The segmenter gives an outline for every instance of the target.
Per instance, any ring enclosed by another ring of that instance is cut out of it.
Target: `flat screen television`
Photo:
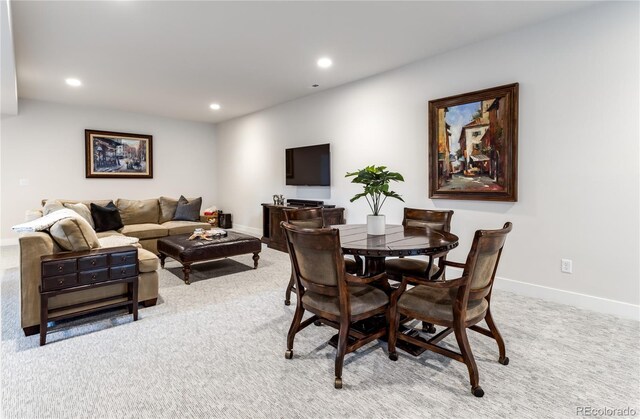
[[[323,144],[319,145],[285,149],[286,171],[286,185],[311,186],[330,186],[330,144]]]

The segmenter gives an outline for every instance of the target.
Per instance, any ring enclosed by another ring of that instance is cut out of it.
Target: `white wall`
[[[501,286],[611,312],[636,315],[640,297],[638,259],[639,255],[639,106],[639,74],[638,3],[611,3],[596,5],[573,14],[428,59],[412,65],[217,125],[219,204],[234,216],[234,226],[261,230],[261,202],[270,202],[273,193],[284,193],[286,197],[320,198],[345,207],[348,223],[363,223],[368,210],[365,201],[348,202],[359,189],[342,176],[368,164],[383,164],[405,175],[406,182],[392,186],[404,197],[407,207],[455,209],[452,231],[460,237],[460,247],[452,252],[452,259],[464,261],[476,228],[499,228],[507,219],[515,224],[507,243],[499,273]],[[519,157],[519,201],[515,203],[438,200],[427,199],[427,104],[429,100],[514,82],[520,82]],[[316,189],[284,187],[284,148],[326,142],[332,143],[332,187]],[[387,201],[383,210],[389,223],[400,223],[404,203]],[[560,273],[560,258],[573,259],[574,274]]]
[[[163,195],[177,198],[182,194],[190,197],[203,196],[203,207],[215,204],[217,194],[214,165],[216,153],[216,146],[213,125],[96,108],[71,106],[31,100],[20,100],[20,113],[16,116],[2,115],[0,135],[1,171],[1,236],[5,244],[18,236],[10,230],[11,226],[23,222],[25,210],[39,207],[42,198],[93,199],[125,198],[134,199],[154,198]],[[153,135],[153,179],[85,179],[85,129],[89,129],[146,134]],[[20,179],[28,179],[29,185],[19,186]]]

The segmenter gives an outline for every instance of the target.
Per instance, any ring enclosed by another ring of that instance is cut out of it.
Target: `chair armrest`
[[[373,282],[387,279],[387,277],[386,273],[382,273],[378,275],[371,277],[360,277],[352,275],[348,273],[345,273],[345,278],[348,283],[363,284],[367,284]]]
[[[47,255],[58,253],[60,250],[53,240],[50,235],[44,232],[31,232],[27,233],[20,233],[19,237],[20,257],[20,293],[21,327],[27,327],[39,324],[40,306],[40,296],[38,288],[40,284],[41,272],[41,257]]]
[[[466,266],[466,264],[462,263],[455,262],[447,260],[444,260],[443,262],[445,266],[450,266],[464,269]]]

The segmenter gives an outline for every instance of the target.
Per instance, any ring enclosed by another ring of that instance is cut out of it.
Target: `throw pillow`
[[[68,203],[63,203],[64,207],[71,209],[77,213],[90,224],[92,228],[96,228],[94,222],[92,218],[91,212],[87,206],[83,203],[78,203],[74,204]]]
[[[48,199],[43,206],[43,214],[41,215],[48,215],[48,214],[53,212],[64,208],[63,204],[58,200],[56,200]]]
[[[124,225],[141,224],[149,223],[154,224],[158,223],[159,213],[158,199],[136,200],[131,200],[119,198],[116,203],[119,212]]]
[[[117,208],[112,201],[105,206],[101,206],[91,203],[91,213],[94,223],[96,232],[108,231],[113,230],[117,230],[124,227],[123,223]]]
[[[69,218],[61,219],[51,226],[49,230],[50,234],[54,240],[62,249],[70,251],[82,251],[101,247],[98,238],[95,232],[88,222],[81,217]]]
[[[202,203],[202,198],[197,198],[189,201],[182,195],[178,201],[175,214],[173,220],[195,221],[199,221],[200,217],[200,211]]]
[[[176,210],[178,203],[177,199],[160,196],[159,201],[160,211],[159,224],[173,220]]]

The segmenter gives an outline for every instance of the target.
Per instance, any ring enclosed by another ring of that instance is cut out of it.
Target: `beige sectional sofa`
[[[158,295],[158,276],[157,239],[165,236],[189,233],[195,229],[209,227],[209,223],[192,221],[176,221],[172,220],[178,200],[162,197],[158,199],[137,200],[121,199],[113,200],[119,211],[124,227],[117,231],[113,230],[95,233],[100,238],[111,236],[126,236],[138,238],[140,247],[138,253],[140,275],[139,280],[139,300],[145,306],[155,305]],[[63,251],[48,232],[20,233],[19,241],[20,253],[21,325],[26,335],[38,333],[40,317],[40,300],[38,288],[40,284],[41,269],[40,258],[45,255],[55,254]],[[49,309],[56,309],[125,294],[127,285],[115,285],[52,297],[49,301]],[[88,201],[56,200],[63,204],[72,204],[83,203],[89,207],[92,202],[101,206],[107,205],[112,200],[94,200]],[[31,219],[42,217],[46,200],[42,200],[43,208],[29,211],[26,218]],[[70,307],[68,312],[72,313],[74,309]]]

